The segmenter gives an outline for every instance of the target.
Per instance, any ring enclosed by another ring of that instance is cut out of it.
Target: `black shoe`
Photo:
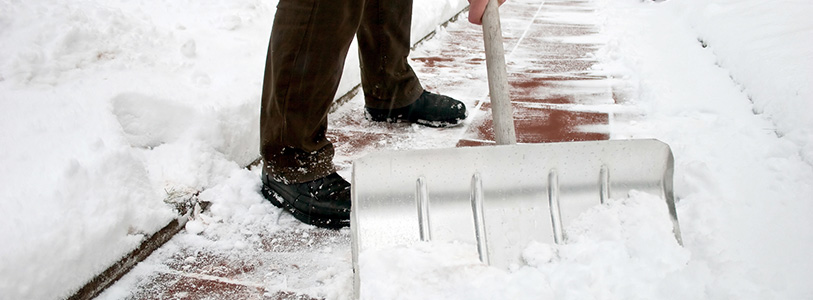
[[[297,183],[287,184],[274,180],[263,172],[262,180],[263,182],[262,193],[266,199],[276,206],[282,208],[290,213],[297,219],[304,223],[319,227],[336,229],[350,226],[350,211],[351,203],[350,184],[335,172],[323,178],[303,183]]]
[[[424,91],[418,99],[412,104],[406,107],[389,110],[387,109],[380,109],[366,108],[368,120],[379,122],[389,122],[394,123],[400,120],[406,121],[432,127],[446,127],[453,126],[458,124],[467,117],[466,108],[463,103],[450,97]]]

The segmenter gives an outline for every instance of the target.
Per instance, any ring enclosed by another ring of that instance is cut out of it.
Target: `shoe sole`
[[[456,127],[463,124],[462,120],[446,121],[431,121],[419,119],[413,122],[414,123],[429,127],[438,128],[449,128]],[[413,121],[408,121],[411,122]]]
[[[463,124],[462,119],[431,121],[420,119],[414,120],[410,120],[407,118],[399,116],[394,118],[390,117],[382,118],[375,118],[368,114],[364,115],[368,121],[375,122],[389,123],[393,124],[401,122],[413,124],[418,124],[424,126],[435,128],[447,128],[456,127]]]
[[[295,218],[303,223],[323,228],[332,229],[338,229],[350,226],[350,220],[348,219],[324,217],[303,212],[293,206],[287,202],[283,200],[282,196],[271,188],[263,184],[262,189],[262,193],[265,198],[275,206],[291,214]]]

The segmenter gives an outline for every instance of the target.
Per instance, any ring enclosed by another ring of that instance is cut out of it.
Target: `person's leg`
[[[419,97],[423,90],[419,80],[410,66],[407,59],[411,45],[410,38],[412,11],[412,0],[368,0],[365,7],[363,16],[357,34],[360,56],[361,76],[366,106],[375,109],[389,109],[405,107],[411,104]]]
[[[328,110],[334,98],[342,72],[346,54],[360,20],[363,1],[343,0],[280,0],[278,6],[271,35],[263,85],[261,115],[261,153],[265,161],[268,174],[278,181],[300,183],[324,177],[335,171],[332,162],[333,147],[326,137]]]
[[[402,120],[434,127],[443,127],[457,124],[467,116],[464,104],[448,97],[426,92],[408,62],[408,57],[411,43],[410,38],[412,11],[412,0],[367,0],[362,20],[357,33],[360,55],[362,85],[365,97],[365,104],[368,117],[373,121],[394,121]]]
[[[363,1],[353,0],[279,0],[270,40],[263,86],[260,123],[261,141],[261,152],[264,162],[262,194],[275,205],[284,208],[302,222],[323,227],[341,227],[349,225],[350,198],[350,184],[335,173],[332,161],[334,148],[326,138],[328,110],[335,96],[343,68],[345,57],[361,17]]]

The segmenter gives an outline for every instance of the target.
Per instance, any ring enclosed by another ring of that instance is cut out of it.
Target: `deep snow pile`
[[[686,1],[674,1],[670,5],[680,18],[692,26],[701,40],[708,45],[717,58],[717,63],[729,72],[734,80],[743,86],[743,91],[754,104],[754,113],[767,115],[776,126],[777,134],[801,146],[803,158],[813,165],[813,119],[809,116],[813,108],[813,87],[809,84],[813,78],[813,43],[810,38],[813,28],[809,15],[813,8],[813,3],[806,1],[783,0],[775,1],[745,0],[724,0],[712,1],[690,0]]]
[[[797,37],[813,35],[813,21],[800,16],[813,12],[813,5],[796,1],[671,1],[657,5],[639,5],[630,3],[608,3],[607,35],[618,37],[607,53],[628,69],[639,82],[640,92],[636,105],[645,110],[646,119],[617,126],[617,136],[657,137],[672,145],[676,158],[676,191],[680,200],[678,209],[687,249],[692,252],[692,259],[683,272],[683,278],[706,278],[704,285],[693,288],[705,290],[702,296],[709,298],[802,299],[813,297],[813,291],[804,278],[810,278],[813,262],[807,253],[813,250],[813,221],[808,217],[813,210],[813,165],[809,159],[810,131],[809,107],[813,104],[813,98],[803,95],[804,83],[813,80],[813,68],[787,67],[793,65],[810,65],[811,44]],[[755,45],[770,45],[771,53],[797,53],[760,59],[761,49],[749,48]],[[789,86],[800,93],[788,93]],[[703,40],[708,46],[704,49],[698,39]]]
[[[220,181],[222,174],[253,158],[256,152],[257,93],[273,7],[261,1],[224,2],[201,6],[113,1],[3,1],[0,5],[0,127],[4,128],[1,139],[0,204],[1,241],[0,294],[9,299],[53,299],[67,296],[138,244],[144,235],[155,232],[175,216],[173,208],[162,201],[170,195],[201,189]]]
[[[0,129],[0,229],[0,299],[53,299],[67,296],[138,244],[145,235],[155,232],[175,216],[175,211],[163,199],[183,196],[218,184],[258,156],[258,110],[265,57],[276,1],[247,0],[182,3],[175,1],[9,1],[0,1]],[[413,37],[416,41],[465,7],[465,0],[416,1]],[[358,65],[350,58],[340,94],[358,84]]]

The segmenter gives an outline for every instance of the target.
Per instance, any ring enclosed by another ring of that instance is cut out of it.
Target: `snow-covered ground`
[[[659,4],[606,3],[606,33],[612,41],[607,54],[638,81],[640,93],[636,105],[645,111],[645,118],[618,125],[614,137],[656,137],[670,144],[676,156],[676,192],[679,199],[678,210],[687,252],[686,262],[678,268],[655,273],[659,289],[651,298],[812,299],[813,291],[808,279],[813,275],[813,260],[809,255],[813,249],[813,154],[811,146],[813,139],[813,93],[808,83],[813,79],[813,22],[805,16],[813,11],[813,3],[797,1],[669,1]]]
[[[675,153],[677,203],[685,247],[676,245],[664,216],[652,215],[647,195],[635,195],[587,212],[568,230],[569,245],[533,244],[524,252],[528,265],[507,271],[477,265],[475,258],[458,255],[457,245],[431,244],[366,255],[367,273],[396,274],[365,286],[373,299],[489,299],[500,298],[523,299],[812,299],[813,251],[813,95],[809,84],[813,78],[813,2],[790,0],[673,0],[659,3],[635,0],[594,0],[605,46],[596,54],[605,68],[635,84],[635,93],[626,105],[637,115],[614,120],[612,138],[653,137],[669,143]],[[226,222],[262,221],[271,208],[253,193],[257,177],[240,167],[257,158],[259,93],[275,1],[242,0],[205,2],[93,0],[69,2],[0,0],[0,205],[0,299],[62,299],[174,217],[174,210],[162,201],[170,195],[208,189],[208,198],[232,199],[234,203],[213,208],[212,215]],[[413,40],[418,39],[465,6],[465,1],[416,0]],[[356,85],[357,67],[352,50],[342,91]],[[352,287],[345,280],[326,296],[344,298]],[[188,229],[198,233],[208,230],[203,223],[193,222]],[[387,278],[409,279],[392,283]]]

